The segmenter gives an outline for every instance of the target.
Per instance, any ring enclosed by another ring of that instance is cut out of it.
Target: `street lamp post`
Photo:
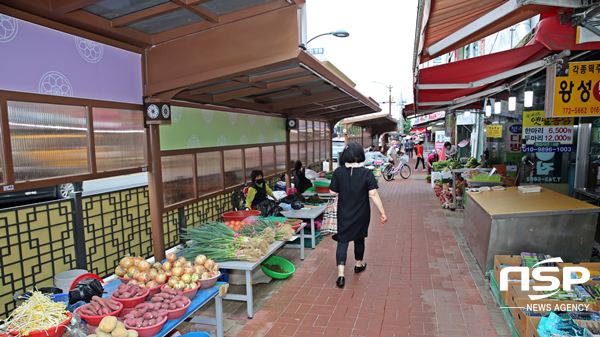
[[[393,87],[390,83],[390,85],[387,85],[383,83],[375,81],[371,81],[374,83],[378,83],[388,88],[389,92],[389,114],[391,117],[391,108],[392,100],[391,91]]]
[[[327,35],[332,35],[336,37],[339,37],[344,38],[349,36],[350,34],[345,30],[341,29],[339,30],[338,30],[327,33],[320,34],[312,38],[305,43],[307,44],[301,44],[298,46],[304,50],[308,49],[306,47],[310,42],[319,37]]]

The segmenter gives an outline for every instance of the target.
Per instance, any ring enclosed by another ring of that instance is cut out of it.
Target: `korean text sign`
[[[487,137],[490,138],[502,138],[502,125],[488,125],[487,128]]]
[[[516,153],[521,153],[522,131],[522,123],[508,123],[504,125],[507,127],[507,132],[505,140],[505,152]]]
[[[526,141],[526,148],[523,152],[572,152],[573,134],[574,118],[543,118],[544,111],[525,111],[523,119],[523,137]]]
[[[566,77],[556,77],[555,84],[555,92],[553,116],[557,117],[566,116],[600,116],[600,62],[573,62],[569,64],[569,75]]]

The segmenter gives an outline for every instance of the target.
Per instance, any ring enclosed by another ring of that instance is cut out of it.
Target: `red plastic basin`
[[[121,312],[123,309],[123,304],[119,302],[119,306],[120,308],[118,310],[106,315],[98,316],[91,316],[85,315],[80,312],[81,307],[78,307],[74,312],[81,316],[82,319],[89,325],[95,326],[99,326],[100,323],[103,318],[107,316],[113,316],[118,317]]]
[[[213,287],[216,283],[221,274],[219,271],[219,275],[216,276],[211,278],[205,279],[200,279],[199,281],[201,284],[200,289],[208,289]]]
[[[53,327],[47,330],[36,331],[30,332],[28,336],[33,337],[58,337],[62,336],[62,335],[71,319],[72,319],[72,315],[69,311],[65,314],[69,317],[57,327]],[[8,331],[13,335],[17,336],[21,333],[14,331]]]
[[[159,322],[153,326],[149,327],[140,328],[128,326],[129,325],[125,324],[126,329],[129,329],[137,331],[139,337],[151,337],[156,335],[159,333],[166,322],[167,321],[167,317],[166,317],[160,322]]]
[[[318,193],[329,193],[330,189],[327,185],[327,187],[322,187],[316,186],[314,187],[317,194]]]
[[[247,218],[253,216],[258,216],[262,213],[259,211],[254,211],[250,210],[252,211],[239,211],[227,212],[222,214],[224,221],[243,221]]]

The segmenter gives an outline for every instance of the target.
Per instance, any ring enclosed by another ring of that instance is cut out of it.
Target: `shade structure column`
[[[154,124],[150,126],[150,145],[151,169],[149,173],[148,182],[150,210],[153,245],[155,261],[162,261],[166,258],[164,236],[163,221],[162,212],[164,208],[163,191],[163,184],[162,169],[160,147],[160,138],[159,125]]]
[[[286,171],[285,175],[286,187],[286,192],[290,187],[291,189],[291,154],[290,133],[290,129],[286,127],[286,137],[285,158]]]
[[[332,143],[332,137],[334,132],[335,126],[336,123],[330,121],[329,124],[329,133],[331,137],[331,139],[328,140],[326,144],[326,146],[329,146],[329,159],[328,157],[329,165],[329,171],[333,171],[333,154],[332,147],[333,141]]]

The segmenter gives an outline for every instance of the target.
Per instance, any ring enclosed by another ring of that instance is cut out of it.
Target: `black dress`
[[[379,188],[372,171],[364,167],[354,168],[339,167],[334,172],[330,186],[330,190],[338,193],[337,226],[338,233],[332,237],[334,240],[340,242],[348,242],[367,237],[371,214],[370,210],[369,191]]]
[[[304,193],[308,188],[312,187],[312,183],[309,179],[305,177],[304,173],[300,171],[294,171],[294,182],[298,193]]]

